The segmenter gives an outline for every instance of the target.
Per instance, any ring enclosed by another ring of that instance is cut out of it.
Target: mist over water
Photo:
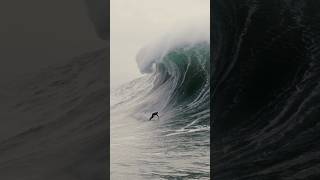
[[[198,27],[194,23],[202,22],[209,25],[210,19],[210,0],[200,0],[196,1],[192,0],[164,0],[160,1],[156,0],[111,0],[110,17],[110,50],[111,54],[110,59],[110,67],[111,79],[110,86],[113,88],[142,76],[138,68],[135,59],[140,49],[159,38],[168,39],[163,37],[175,31],[183,32],[191,26]]]

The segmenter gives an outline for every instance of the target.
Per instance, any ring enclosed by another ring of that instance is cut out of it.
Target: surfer
[[[149,120],[150,120],[155,116],[157,116],[159,119],[158,112],[154,112],[153,114],[152,112],[152,115]]]

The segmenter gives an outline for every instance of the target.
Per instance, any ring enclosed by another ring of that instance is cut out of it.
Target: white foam
[[[175,131],[175,132],[165,135],[166,136],[171,136],[185,134],[193,133],[197,132],[206,131],[210,131],[210,127],[208,126],[198,126],[195,128],[189,129],[185,129],[183,128]]]

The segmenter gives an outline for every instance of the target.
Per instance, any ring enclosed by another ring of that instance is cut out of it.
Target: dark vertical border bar
[[[213,130],[214,132],[213,125],[213,121],[214,123],[213,116],[213,102],[212,104],[214,88],[213,85],[213,77],[214,71],[213,64],[214,58],[213,60],[213,55],[214,37],[212,31],[213,33],[213,2],[216,0],[212,0],[211,2],[210,0],[210,177],[212,180],[214,175],[213,164],[213,148],[212,144],[213,140]]]
[[[110,60],[110,1],[106,0],[44,1],[40,0],[20,1],[3,0],[0,4],[0,40],[0,163],[0,180],[7,180],[19,179],[28,180],[55,180],[86,179],[90,180],[109,179],[110,175],[110,123],[109,119],[110,113]]]
[[[320,179],[319,167],[320,163],[318,155],[320,151],[319,133],[320,101],[320,22],[320,1],[252,0],[213,0],[211,12],[211,47],[212,53],[211,72],[211,177],[215,180],[243,179],[247,180],[266,179]]]
[[[108,131],[107,134],[108,138],[108,142],[107,163],[107,176],[109,180],[111,175],[110,170],[111,167],[110,162],[110,136],[111,138],[110,131],[110,67],[111,69],[110,62],[110,10],[111,6],[110,5],[110,0],[106,0],[107,2],[107,17],[108,15],[107,22],[107,37],[108,35],[107,42],[107,54],[109,55],[109,59],[107,59],[107,72],[108,76],[107,79],[108,87],[107,102],[108,100],[107,115],[108,119],[107,120],[107,127]]]

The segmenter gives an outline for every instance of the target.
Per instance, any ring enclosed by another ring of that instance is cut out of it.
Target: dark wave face
[[[182,43],[159,53],[154,51],[150,52],[150,49],[144,50],[138,55],[138,63],[141,71],[149,73],[117,89],[111,94],[111,129],[115,129],[111,133],[111,177],[117,179],[124,177],[130,177],[138,179],[179,179],[183,178],[192,179],[209,179],[210,129],[210,80],[210,44],[206,41],[196,41],[192,43]],[[127,155],[119,153],[121,144],[127,146],[122,148],[129,149],[136,157],[121,159]],[[144,173],[135,171],[130,174],[123,173],[131,170],[134,167],[139,167]],[[149,119],[153,112],[159,112],[160,118]],[[147,58],[141,60],[139,63],[139,58]],[[144,160],[140,163],[139,158]],[[126,142],[128,137],[130,141]]]
[[[320,152],[319,134],[320,100],[320,45],[320,16],[319,11],[320,1],[280,0],[241,0],[237,1],[225,0],[218,0],[213,2],[213,50],[212,50],[214,73],[211,80],[212,88],[212,108],[214,116],[213,132],[213,145],[212,162],[215,179],[312,179],[320,176],[319,171],[314,171],[320,164],[318,153]]]

